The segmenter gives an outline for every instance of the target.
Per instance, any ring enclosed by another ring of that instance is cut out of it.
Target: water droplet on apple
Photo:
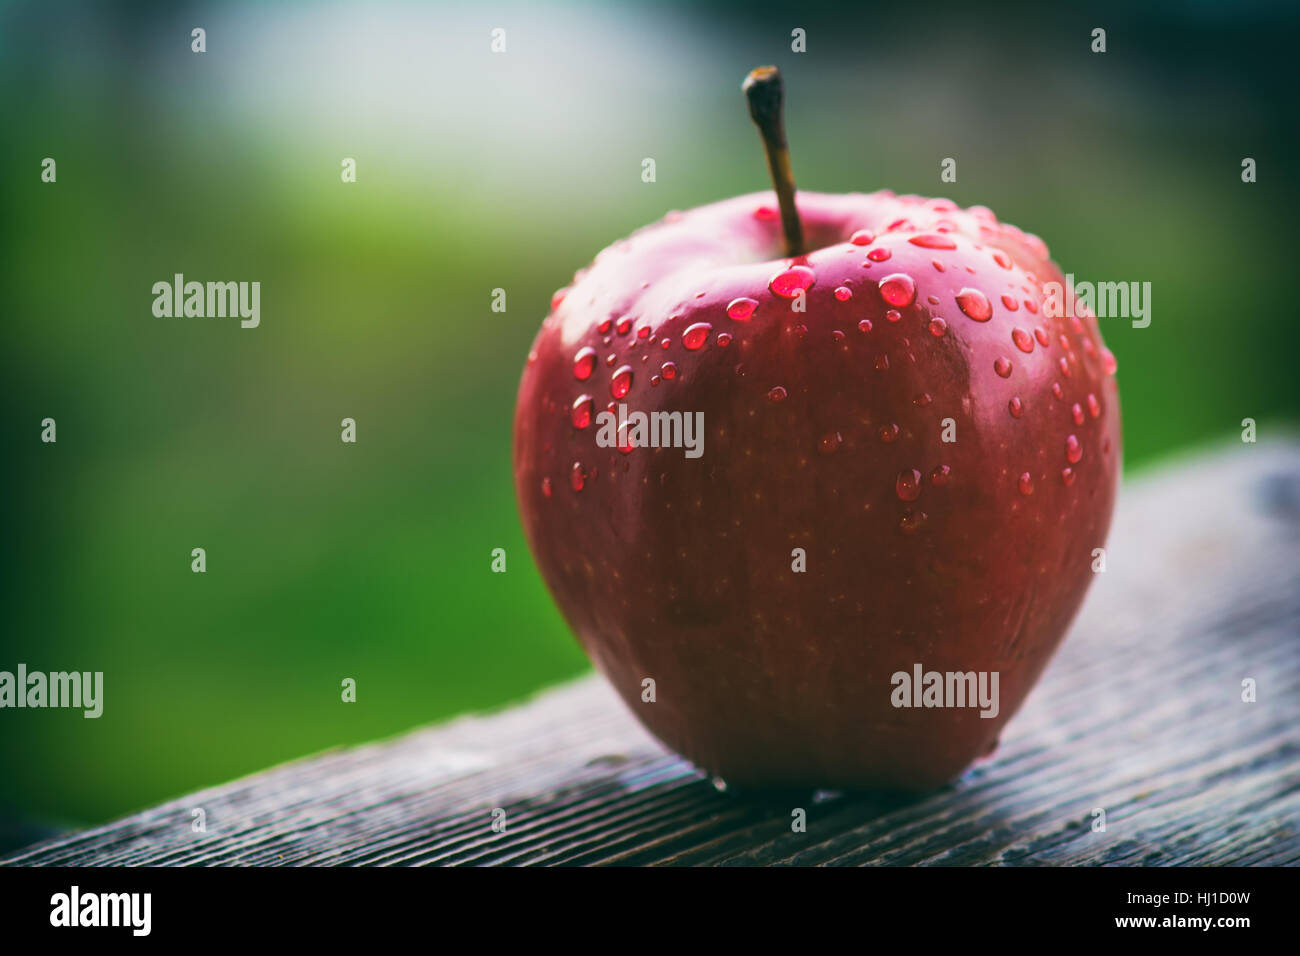
[[[584,394],[579,396],[573,403],[571,413],[572,426],[577,429],[585,429],[590,425],[594,406],[594,400],[592,396]]]
[[[1083,409],[1079,403],[1074,403],[1072,406],[1071,412],[1073,420],[1076,425],[1082,425],[1085,419]]]
[[[1117,371],[1117,361],[1110,349],[1103,346],[1101,352],[1104,370],[1109,375],[1115,375]]]
[[[1050,343],[1050,336],[1045,328],[1039,327],[1035,329],[1035,336],[1042,347],[1048,347]]]
[[[690,325],[682,334],[682,345],[688,350],[693,351],[698,350],[706,344],[708,337],[712,330],[712,325],[704,321]]]
[[[617,322],[616,331],[618,335],[626,335],[632,329],[632,318],[624,317]]]
[[[551,307],[552,311],[558,308],[563,302],[568,291],[568,287],[557,290],[553,295],[551,301]]]
[[[584,347],[575,354],[573,373],[576,379],[584,381],[590,377],[594,369],[597,356],[594,348]]]
[[[775,403],[782,402],[787,396],[787,392],[785,388],[781,386],[774,386],[768,391],[767,396],[769,400]]]
[[[1069,487],[1074,483],[1075,475],[1072,468],[1066,467],[1061,470],[1061,479],[1064,486]]]
[[[1019,327],[1012,330],[1012,338],[1014,343],[1022,352],[1029,353],[1033,351],[1034,345],[1033,337],[1027,332]]]
[[[674,362],[668,361],[661,366],[661,371],[662,377],[666,380],[671,380],[675,378],[677,370]]]
[[[821,454],[826,455],[834,453],[840,446],[842,442],[842,435],[838,432],[831,432],[822,436],[819,442],[819,450]]]
[[[1083,455],[1083,450],[1077,436],[1072,434],[1067,437],[1066,444],[1066,456],[1067,460],[1071,465],[1079,462]]]
[[[849,241],[854,245],[863,246],[868,245],[876,239],[875,233],[868,230],[863,229],[854,232]]]
[[[612,375],[610,386],[610,393],[616,399],[620,399],[628,395],[633,379],[633,371],[630,365],[623,365]]]
[[[1061,400],[1063,396],[1063,391],[1059,382],[1053,382],[1051,389],[1054,399]]]
[[[570,476],[570,481],[572,489],[576,492],[582,491],[585,486],[587,479],[587,474],[581,463],[575,461],[572,466]]]
[[[922,527],[927,518],[926,513],[919,511],[914,511],[907,509],[900,519],[900,529],[906,534],[914,534]]]
[[[1036,302],[1029,298],[1023,300],[1024,307],[1030,314],[1037,314],[1038,310],[1038,306]]]
[[[731,301],[726,310],[729,317],[734,320],[741,321],[748,320],[753,314],[759,303],[755,299],[744,297],[740,297]]]
[[[861,333],[869,333],[872,329],[872,322],[868,319],[859,320],[858,327]]]
[[[732,334],[725,332],[723,332],[718,334],[715,340],[717,345],[720,347],[726,347],[732,342]]]
[[[947,484],[950,476],[951,470],[948,465],[939,465],[930,472],[930,481],[933,486],[943,486]]]
[[[890,250],[885,248],[876,248],[871,250],[867,254],[867,258],[872,262],[879,262],[888,260],[891,256]]]
[[[1018,483],[1018,488],[1021,494],[1027,496],[1033,494],[1033,485],[1032,478],[1029,472],[1024,472],[1019,476]]]
[[[1005,252],[998,250],[993,253],[993,259],[999,266],[1005,269],[1012,269],[1012,262],[1010,258]]]
[[[902,308],[909,306],[915,301],[916,291],[914,280],[910,276],[900,273],[895,273],[881,279],[878,285],[882,298],[891,305]]]
[[[998,357],[994,363],[994,369],[997,375],[1003,378],[1009,378],[1013,368],[1011,361],[1005,357]]]
[[[1020,418],[1023,412],[1023,404],[1021,399],[1018,397],[1012,397],[1008,403],[1008,410],[1012,417],[1016,418]]]
[[[541,490],[545,498],[550,498],[552,495],[552,484],[549,477],[544,477],[541,482]]]
[[[912,244],[922,248],[943,250],[956,249],[956,244],[950,237],[940,234],[923,234],[911,237],[908,241]]]
[[[896,481],[896,494],[902,501],[914,501],[919,497],[921,489],[921,473],[914,469],[905,469],[898,474]]]
[[[1001,297],[1002,305],[1009,311],[1017,311],[1019,307],[1018,301],[1012,296],[1008,294],[1003,294]]]
[[[849,301],[852,297],[852,292],[847,286],[839,286],[834,291],[834,295],[837,300],[842,302]]]
[[[769,287],[771,291],[782,298],[791,299],[795,298],[799,293],[808,290],[815,282],[815,274],[810,267],[799,265],[794,265],[770,278]]]
[[[945,333],[947,329],[947,324],[945,320],[939,317],[935,317],[930,320],[928,327],[931,334],[936,337],[942,337]]]
[[[890,424],[879,427],[878,433],[880,440],[885,443],[891,443],[895,441],[899,433],[899,427],[895,424]]]
[[[962,289],[956,296],[956,300],[963,313],[973,320],[981,322],[988,321],[992,314],[992,308],[986,296],[979,290],[967,287]]]
[[[1099,417],[1101,413],[1101,407],[1099,402],[1094,393],[1088,393],[1086,400],[1089,414],[1094,419]]]

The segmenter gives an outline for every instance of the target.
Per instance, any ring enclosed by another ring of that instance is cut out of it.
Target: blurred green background
[[[889,188],[981,204],[1047,240],[1058,263],[1081,279],[1152,282],[1152,326],[1103,321],[1103,334],[1119,360],[1128,471],[1187,445],[1235,434],[1246,416],[1268,428],[1300,412],[1294,360],[1294,7],[1280,4],[1030,7],[997,13],[944,3],[909,6],[625,5],[24,3],[0,6],[0,65],[6,108],[0,142],[4,482],[1,668],[103,670],[106,713],[97,721],[66,711],[0,711],[0,811],[12,844],[46,827],[95,822],[323,748],[378,738],[467,710],[500,706],[588,667],[531,565],[513,502],[509,441],[517,375],[552,293],[606,244],[667,212],[766,187],[765,165],[738,88],[749,67],[775,61],[787,75],[789,136],[799,185],[828,192]],[[260,280],[262,327],[244,331],[234,319],[155,319],[151,286],[179,271],[191,280]],[[942,158],[957,158],[958,183],[939,183]],[[58,420],[58,444],[39,442],[43,417]],[[358,703],[339,703],[342,678],[358,680]],[[339,441],[341,418],[357,419],[358,444]],[[207,548],[207,574],[190,573],[191,548]],[[357,159],[358,183],[340,183],[341,158]],[[1108,53],[1090,53],[1090,31],[1108,29]],[[1244,156],[1258,160],[1259,183],[1240,182]],[[489,573],[495,547],[508,551],[508,574]],[[192,27],[207,29],[207,53],[190,52]],[[507,52],[490,53],[490,30],[506,28]],[[57,184],[39,181],[45,156],[57,159]],[[641,158],[656,158],[657,183],[641,182]],[[790,52],[792,28],[807,30],[807,53]],[[508,312],[490,311],[495,287],[507,289]]]

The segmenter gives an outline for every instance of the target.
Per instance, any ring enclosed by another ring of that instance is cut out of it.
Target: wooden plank
[[[465,718],[385,742],[318,755],[186,797],[108,825],[46,841],[3,862],[22,865],[579,864],[1296,864],[1300,852],[1300,443],[1240,446],[1172,464],[1125,488],[1108,551],[1108,562],[1068,640],[1023,709],[1008,726],[998,753],[940,792],[912,801],[876,795],[809,794],[796,804],[790,797],[724,793],[645,734],[601,678],[588,677],[499,714]],[[808,810],[807,833],[792,833],[789,818],[794,804]],[[1241,702],[1241,681],[1257,681],[1258,702]],[[192,808],[206,811],[207,832],[191,831]],[[1106,831],[1092,830],[1094,808],[1106,811]],[[496,809],[506,812],[506,832],[491,829]]]

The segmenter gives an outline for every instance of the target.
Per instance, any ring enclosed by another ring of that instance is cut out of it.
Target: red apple
[[[779,206],[796,209],[779,142],[772,163],[781,194],[754,194],[671,215],[602,251],[554,300],[527,360],[518,396],[514,452],[517,497],[530,546],[552,594],[591,658],[652,733],[709,773],[739,785],[926,788],[948,780],[993,746],[1061,640],[1093,577],[1094,550],[1104,545],[1115,498],[1121,448],[1115,367],[1094,318],[1045,315],[1045,284],[1066,282],[1041,239],[998,221],[988,209],[915,196],[799,193],[795,225],[783,231]],[[677,447],[601,447],[597,415],[621,401],[630,411],[704,413],[703,455],[693,459]],[[895,676],[918,665],[925,671],[998,673],[997,715],[981,717],[978,707],[899,707]]]

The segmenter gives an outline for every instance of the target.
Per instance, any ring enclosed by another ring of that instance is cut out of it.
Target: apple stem
[[[783,81],[776,66],[762,66],[751,71],[741,86],[747,99],[751,117],[758,128],[764,145],[770,174],[778,199],[785,240],[786,256],[801,256],[805,250],[802,225],[795,203],[795,185],[783,120]]]

